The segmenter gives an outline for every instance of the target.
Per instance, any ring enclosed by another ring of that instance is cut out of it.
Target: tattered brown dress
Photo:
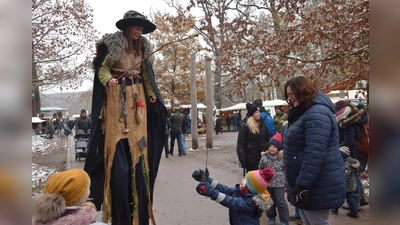
[[[118,80],[118,84],[112,87],[108,87],[106,91],[106,100],[103,109],[103,123],[105,134],[104,158],[105,162],[105,178],[104,191],[103,214],[103,222],[108,222],[111,218],[112,206],[110,181],[113,162],[117,143],[122,139],[128,139],[129,146],[133,164],[131,169],[134,176],[136,173],[135,166],[139,161],[140,157],[143,157],[144,174],[146,185],[146,191],[148,202],[148,211],[153,224],[155,224],[150,197],[147,150],[147,124],[146,105],[144,87],[146,80],[139,76],[142,72],[140,67],[142,58],[141,56],[136,56],[135,52],[131,53],[124,51],[118,61],[113,63],[106,57],[99,71],[99,78],[105,86],[112,77],[117,77],[135,65],[140,64],[124,74],[124,77]],[[135,179],[133,179],[132,188],[134,199],[133,204],[138,205],[138,199],[135,187]],[[138,213],[138,207],[134,207],[133,218],[133,224],[139,224]],[[123,85],[124,79],[132,79],[132,85],[128,86]],[[147,73],[142,73],[142,77],[148,75]],[[133,83],[142,79],[141,82]]]

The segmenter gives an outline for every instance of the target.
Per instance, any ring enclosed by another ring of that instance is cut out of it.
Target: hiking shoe
[[[301,218],[296,215],[293,215],[289,217],[289,220],[292,221],[297,221],[295,220],[299,219]]]
[[[359,218],[359,215],[357,211],[355,210],[350,210],[350,212],[346,214],[347,216],[355,218]]]
[[[271,225],[275,225],[275,218],[269,218],[269,223],[267,224]]]

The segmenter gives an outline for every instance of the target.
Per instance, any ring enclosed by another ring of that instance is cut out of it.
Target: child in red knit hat
[[[242,180],[241,184],[236,184],[235,187],[228,187],[219,183],[211,178],[203,178],[204,171],[200,170],[195,170],[192,175],[195,180],[200,182],[195,189],[200,195],[207,196],[229,209],[229,220],[231,225],[237,225],[241,224],[252,225],[259,225],[260,223],[259,219],[261,216],[263,211],[266,211],[273,203],[267,190],[266,190],[274,174],[273,170],[269,168],[262,170],[256,170],[250,171],[245,175],[245,179]],[[204,182],[201,182],[204,179]]]
[[[270,140],[267,145],[267,150],[261,153],[261,158],[259,164],[259,169],[271,168],[274,172],[274,176],[271,180],[270,184],[267,188],[268,192],[270,193],[274,203],[269,209],[266,214],[269,219],[269,224],[275,224],[275,218],[277,215],[276,208],[278,209],[280,224],[283,225],[287,225],[289,222],[289,212],[287,203],[284,197],[284,192],[286,184],[286,179],[284,171],[284,166],[281,152],[282,146],[282,138],[280,133],[276,133]]]

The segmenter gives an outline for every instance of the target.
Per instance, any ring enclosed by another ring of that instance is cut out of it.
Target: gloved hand
[[[309,201],[308,196],[308,189],[303,188],[298,186],[295,186],[295,190],[296,198],[297,208],[303,209],[307,206]]]
[[[200,195],[209,196],[210,196],[212,200],[216,200],[218,196],[219,192],[218,191],[213,189],[211,185],[212,184],[210,184],[206,182],[201,182],[197,185],[196,190]]]
[[[207,168],[206,169],[205,171],[201,169],[195,170],[192,174],[192,176],[196,181],[201,182],[206,182],[211,183],[213,179],[209,178],[209,172]]]

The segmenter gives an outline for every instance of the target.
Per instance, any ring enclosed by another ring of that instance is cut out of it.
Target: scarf
[[[293,124],[306,110],[304,106],[305,105],[298,105],[297,107],[293,107],[289,109],[288,117],[288,121],[289,125]]]
[[[277,155],[274,156],[270,154],[267,154],[267,156],[271,159],[275,161],[279,158],[278,157]],[[279,154],[279,153],[278,152],[278,154]]]

